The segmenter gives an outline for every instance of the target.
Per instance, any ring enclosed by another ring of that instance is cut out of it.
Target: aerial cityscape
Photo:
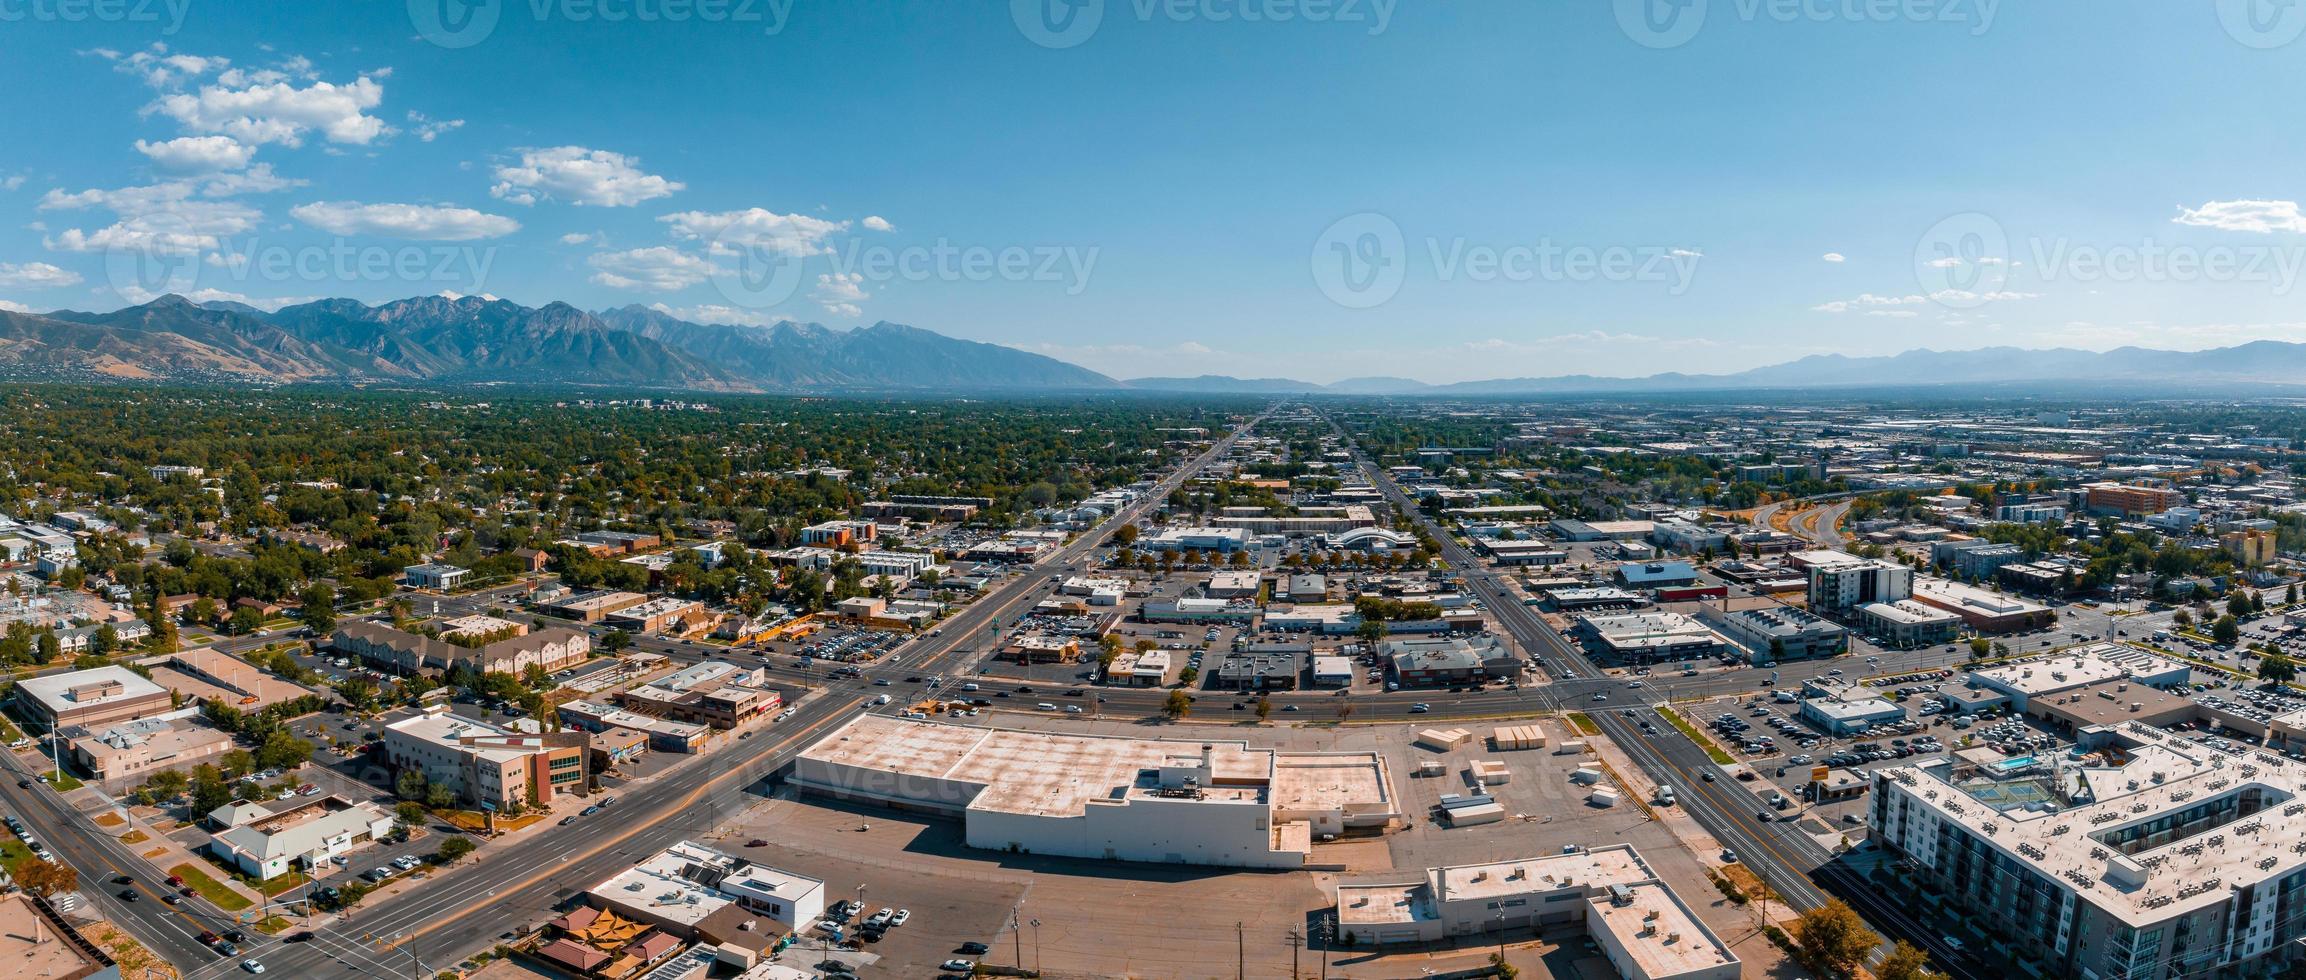
[[[1638,1],[1486,7],[1365,0],[1031,0],[977,5],[766,0],[430,0],[369,4],[0,0],[0,82],[23,103],[0,127],[0,662],[0,979],[789,980],[928,977],[1689,980],[2306,980],[2306,328],[2299,128],[2264,119],[2302,80],[2306,6]]]

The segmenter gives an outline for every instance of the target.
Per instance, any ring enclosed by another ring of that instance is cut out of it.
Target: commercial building
[[[140,781],[153,772],[195,766],[233,748],[232,736],[194,721],[147,718],[100,727],[68,726],[59,733],[69,739],[70,753],[74,762],[96,782]]]
[[[1212,677],[1212,686],[1223,689],[1267,691],[1297,689],[1303,669],[1303,661],[1297,653],[1278,651],[1239,651],[1226,653],[1220,661]]]
[[[1191,550],[1229,553],[1248,549],[1255,537],[1251,531],[1243,528],[1203,526],[1166,529],[1150,536],[1140,537],[1136,544],[1137,549],[1145,551],[1187,551]]]
[[[264,671],[250,664],[212,649],[203,647],[178,652],[148,666],[152,682],[188,702],[215,702],[249,712],[316,693],[311,690]]]
[[[684,631],[694,620],[703,618],[704,606],[698,602],[671,597],[662,597],[607,613],[603,621],[613,627],[632,632],[648,633]]]
[[[1958,635],[1964,623],[1961,617],[1949,611],[1912,600],[1907,599],[1885,603],[1871,603],[1858,607],[1857,611],[1863,627],[1887,646],[1906,649],[1953,641]]]
[[[2141,517],[2160,513],[2185,504],[2185,498],[2182,493],[2168,486],[2101,482],[2088,484],[2083,487],[2085,507],[2093,513],[2132,517]]]
[[[682,754],[692,754],[699,751],[708,743],[712,730],[709,726],[646,715],[590,700],[573,700],[557,705],[556,716],[568,727],[597,735],[618,731],[634,731],[645,736],[648,748],[655,751]]]
[[[1294,869],[1309,865],[1316,836],[1382,829],[1400,816],[1381,756],[1374,753],[1290,753],[1227,742],[1185,742],[981,728],[866,714],[857,716],[798,755],[790,779],[801,790],[962,818],[969,846],[999,851],[1156,863]]]
[[[2055,612],[2047,607],[2011,596],[1947,580],[1926,577],[1915,583],[1911,597],[1919,602],[1949,611],[1959,616],[1974,630],[1987,633],[2000,633],[2044,627],[2054,624]]]
[[[1809,576],[1808,603],[1810,610],[1821,612],[1847,611],[1869,603],[1898,601],[1913,596],[1914,578],[1912,569],[1902,565],[1861,558],[1836,552],[1808,552],[1794,557],[1805,557]]]
[[[767,866],[685,839],[585,890],[586,904],[636,922],[646,923],[686,940],[716,943],[729,942],[734,934],[751,933],[766,945],[824,916],[826,906],[824,881]]]
[[[1698,580],[1698,572],[1689,562],[1669,561],[1620,565],[1613,573],[1618,582],[1628,588],[1641,588],[1656,589],[1690,585]]]
[[[1999,568],[2025,561],[2024,551],[2015,545],[1974,539],[1970,540],[1937,542],[1932,548],[1932,559],[1934,564],[1964,579],[1976,581],[1992,578]]]
[[[1507,930],[1536,930],[1579,923],[1619,976],[1633,980],[1736,980],[1742,965],[1723,940],[1714,935],[1629,844],[1430,870],[1414,881],[1337,884],[1335,912],[1340,938],[1351,944],[1375,946],[1437,942]]]
[[[1616,615],[1580,616],[1575,631],[1596,652],[1620,662],[1642,664],[1711,658],[1719,655],[1725,643],[1722,636],[1695,619],[1674,612],[1647,612]]]
[[[404,567],[404,581],[408,587],[441,590],[452,590],[460,586],[470,575],[470,570],[452,565],[432,563]]]
[[[1403,686],[1451,685],[1478,682],[1493,676],[1511,676],[1518,673],[1520,665],[1499,639],[1488,634],[1468,637],[1445,637],[1389,640],[1383,644],[1382,652],[1396,680]]]
[[[1232,599],[1257,596],[1261,590],[1261,574],[1253,570],[1234,571],[1234,570],[1212,572],[1203,590],[1205,595],[1212,598]]]
[[[431,784],[441,786],[486,809],[503,810],[518,805],[548,805],[557,795],[587,792],[586,757],[588,743],[583,733],[522,734],[449,713],[447,705],[434,704],[407,718],[388,724],[383,731],[384,755],[394,769],[420,769]]]
[[[2014,500],[2006,500],[1997,507],[1995,513],[1998,520],[2006,522],[2025,523],[2052,523],[2065,521],[2069,508],[2055,498],[2026,498]]]
[[[648,602],[646,595],[619,591],[595,591],[575,595],[543,605],[544,610],[552,616],[588,623],[601,623],[611,613]]]
[[[1906,715],[1902,707],[1857,685],[1839,685],[1811,682],[1806,685],[1798,713],[1801,719],[1822,730],[1838,736],[1860,733],[1875,725],[1904,719]]]
[[[348,801],[331,795],[273,804],[253,803],[222,807],[208,815],[211,823],[228,828],[209,837],[208,852],[242,873],[261,880],[275,878],[294,868],[311,869],[359,845],[390,833],[396,820],[393,814],[372,803]]]
[[[1306,536],[1340,534],[1359,528],[1374,527],[1377,523],[1371,508],[1364,504],[1326,507],[1304,507],[1290,515],[1222,516],[1212,519],[1216,527],[1238,529],[1257,535],[1278,534],[1289,536]]]
[[[940,521],[966,521],[974,517],[979,510],[992,507],[993,502],[990,498],[954,496],[910,495],[894,495],[886,500],[867,502],[859,508],[863,516],[873,519],[892,518],[902,519],[907,518]]]
[[[174,710],[168,691],[122,666],[112,665],[85,670],[23,678],[16,683],[16,702],[29,721],[52,730],[67,726],[101,727],[167,713]]]
[[[1848,630],[1798,608],[1773,603],[1732,609],[1724,603],[1706,603],[1700,607],[1699,616],[1746,652],[1749,662],[1830,657],[1846,652],[1848,645]]]
[[[2306,925],[2296,906],[2306,879],[2306,802],[2306,766],[2262,750],[2230,754],[2133,721],[2083,731],[2083,760],[1957,756],[1875,772],[1870,839],[1912,866],[1948,896],[1941,915],[1980,927],[2008,951],[2012,975],[2172,980],[2179,977],[2274,976],[2299,958]]]
[[[1283,632],[1304,632],[1331,635],[1349,635],[1357,632],[1362,621],[1356,606],[1343,604],[1268,607],[1264,615],[1263,625],[1268,630]]]
[[[2012,709],[2027,711],[2031,701],[2111,681],[2133,683],[2147,688],[2164,689],[2191,683],[2191,665],[2133,647],[2102,642],[2083,649],[1969,673],[1968,685],[1996,691],[2008,696]]]
[[[1506,566],[1523,566],[1546,567],[1565,564],[1569,554],[1546,540],[1507,540],[1496,538],[1483,537],[1474,539],[1476,549],[1495,564]]]

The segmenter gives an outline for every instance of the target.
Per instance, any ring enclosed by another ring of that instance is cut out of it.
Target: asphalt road
[[[1700,774],[1720,769],[1702,749],[1646,705],[1614,708],[1608,704],[1581,703],[1564,694],[1563,703],[1584,708],[1612,743],[1629,753],[1654,781],[1674,786],[1682,806],[1714,837],[1739,852],[1740,860],[1800,909],[1814,908],[1824,902],[1827,884],[1878,929],[1888,928],[1925,949],[1937,969],[1960,980],[1973,976],[1935,930],[1911,918],[1805,834],[1776,819],[1764,821],[1757,815],[1768,807],[1734,781],[1705,782]],[[1543,667],[1558,677],[1566,669],[1590,679],[1600,672],[1582,653],[1518,602],[1492,603],[1493,615]],[[1442,544],[1442,556],[1485,596],[1503,593],[1503,581],[1411,503],[1396,483],[1355,448],[1355,458],[1368,479]],[[1652,699],[1668,698],[1676,687],[1670,681],[1644,691]],[[1643,734],[1637,726],[1646,719],[1658,733]],[[1876,958],[1887,951],[1886,939],[1876,948]],[[1809,668],[1822,673],[1827,666],[1815,663]]]
[[[289,943],[273,940],[241,955],[258,957],[270,972],[290,977],[425,976],[499,942],[507,931],[534,923],[583,889],[681,839],[717,829],[759,797],[758,785],[787,766],[800,749],[861,710],[883,689],[872,687],[868,678],[830,679],[784,722],[641,785],[624,789],[613,806],[578,823],[488,846],[417,888],[367,901],[330,925],[309,929],[310,941]],[[1027,575],[964,608],[942,626],[942,636],[921,636],[893,652],[911,672],[936,673],[952,665],[963,642],[996,623],[1013,622],[1036,598],[1046,576]],[[1090,553],[1114,530],[1136,520],[1262,420],[1262,415],[1173,473],[1153,492],[1044,561],[1042,568],[1067,566]],[[189,942],[164,941],[154,949],[188,971],[187,980],[225,976],[237,970],[237,960],[223,959]],[[151,904],[117,908],[139,939],[166,928]],[[81,867],[83,856],[59,851]]]

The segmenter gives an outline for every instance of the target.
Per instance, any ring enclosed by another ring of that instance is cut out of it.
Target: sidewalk
[[[131,852],[152,864],[165,874],[174,874],[178,865],[189,864],[221,886],[258,907],[268,901],[259,891],[241,883],[222,868],[188,848],[152,824],[132,806],[113,799],[91,785],[65,794],[64,799],[85,816],[95,829],[118,840]]]

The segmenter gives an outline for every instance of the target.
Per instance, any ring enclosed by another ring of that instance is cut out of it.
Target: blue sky
[[[336,294],[374,301],[447,291],[596,308],[641,302],[712,322],[899,322],[1049,353],[1113,374],[1476,377],[1730,371],[1814,353],[2017,345],[2207,347],[2263,337],[2306,340],[2306,219],[2298,214],[2306,133],[2289,107],[2306,76],[2306,5],[2200,4],[1702,0],[1551,3],[1243,0],[831,4],[809,0],[526,0],[292,4],[141,0],[69,17],[57,0],[0,2],[0,83],[23,108],[0,119],[0,304],[106,310],[166,289],[263,305]]]

